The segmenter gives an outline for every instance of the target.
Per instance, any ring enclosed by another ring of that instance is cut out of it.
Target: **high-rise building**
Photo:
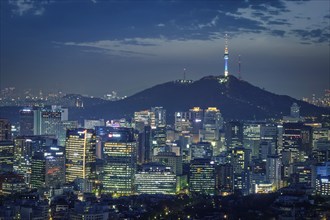
[[[205,110],[204,115],[203,125],[203,129],[205,132],[202,139],[208,141],[208,140],[212,141],[220,139],[219,138],[219,130],[222,129],[223,125],[223,120],[221,116],[220,110],[214,107],[209,107],[209,108]]]
[[[162,107],[152,107],[151,109],[151,113],[152,111],[155,117],[155,127],[159,127],[160,125],[162,126],[166,126],[166,110]]]
[[[55,138],[46,136],[19,136],[14,139],[14,155],[13,168],[17,173],[22,174],[24,175],[26,183],[30,184],[31,171],[32,157],[33,156],[35,152],[45,152],[46,147],[48,146],[57,145],[57,141]]]
[[[120,127],[116,128],[109,127],[106,132],[107,136],[103,141],[103,147],[104,161],[102,182],[103,184],[103,193],[109,193],[115,195],[131,195],[133,192],[134,175],[136,171],[136,153],[137,143],[134,137],[133,129],[129,128],[124,128]]]
[[[276,125],[272,124],[263,124],[261,127],[260,132],[260,136],[261,142],[267,142],[270,147],[270,155],[276,155],[278,151],[278,130]]]
[[[296,104],[298,103],[293,103],[290,109],[290,116],[294,118],[300,118],[300,107]]]
[[[243,146],[246,148],[251,150],[251,157],[254,158],[258,158],[259,156],[259,150],[261,135],[261,123],[253,122],[251,123],[244,123],[243,128]]]
[[[70,130],[78,128],[78,121],[61,121],[60,129],[58,135],[57,134],[58,144],[60,146],[65,146],[66,136],[67,130]]]
[[[207,142],[199,142],[194,144],[193,143],[190,147],[191,153],[191,160],[197,159],[198,158],[211,159],[213,155],[213,149],[211,145],[211,143]]]
[[[32,188],[46,187],[47,188],[53,187],[55,188],[65,183],[65,160],[64,147],[53,145],[55,146],[47,146],[44,152],[35,152],[32,157],[31,170],[31,181],[30,183]]]
[[[279,156],[268,156],[266,162],[266,178],[269,183],[272,183],[275,188],[275,189],[279,189],[281,185],[281,160]]]
[[[95,171],[96,149],[96,135],[94,130],[90,129],[79,128],[67,131],[67,136],[65,149],[66,161],[66,182],[73,182],[76,178],[81,179],[86,182],[86,188],[90,181],[91,183],[95,177]]]
[[[214,162],[208,159],[196,159],[191,161],[190,165],[189,180],[189,189],[191,193],[214,195],[215,193],[215,171]]]
[[[97,126],[105,126],[105,122],[104,119],[94,120],[89,120],[85,119],[84,122],[84,128],[89,129],[93,129]]]
[[[225,163],[227,164],[222,164],[216,167],[216,185],[217,189],[221,195],[227,195],[233,193],[233,166],[229,163]]]
[[[145,126],[149,125],[150,126],[153,128],[157,127],[156,126],[155,117],[155,113],[151,111],[147,110],[143,110],[145,111],[134,112],[134,117],[133,122],[135,123],[140,122],[144,123]]]
[[[199,130],[203,128],[204,120],[204,110],[199,107],[195,107],[189,110],[190,116],[191,125],[192,129],[191,133],[194,134],[199,134]]]
[[[13,141],[0,141],[0,170],[3,171],[12,171],[13,169],[14,151],[14,145]]]
[[[316,178],[312,180],[316,182],[312,184],[315,185],[316,193],[317,195],[324,196],[330,196],[330,163],[329,161],[327,162],[322,164],[318,164],[316,167]]]
[[[144,126],[143,128],[143,132],[139,133],[138,138],[138,145],[137,154],[138,162],[139,164],[151,162],[153,153],[152,151],[151,144],[151,139],[150,141],[151,135],[151,127],[149,126]]]
[[[293,182],[296,183],[304,184],[307,186],[311,187],[312,185],[312,168],[311,166],[304,163],[297,163],[293,165]]]
[[[175,122],[174,127],[175,125],[175,131],[180,132],[187,132],[191,130],[191,120],[189,112],[175,112]]]
[[[163,149],[166,145],[166,136],[167,138],[166,128],[164,125],[160,125],[154,129],[151,130],[151,137],[150,142],[151,140],[151,146],[153,154],[153,155],[157,155],[158,152],[163,151],[164,151]]]
[[[32,108],[29,108],[27,107],[20,110],[19,115],[20,133],[20,135],[33,135],[34,133],[34,112]]]
[[[55,135],[57,139],[60,135],[63,128],[62,127],[62,121],[67,121],[68,119],[68,109],[62,108],[61,106],[51,105],[53,106],[49,106],[42,108],[41,108],[34,110],[34,134],[37,135]]]
[[[229,150],[234,148],[243,146],[243,126],[241,122],[237,121],[232,121],[227,123],[226,124],[226,132],[225,130],[226,145]]]
[[[282,157],[283,165],[287,166],[285,165],[291,164],[295,162],[303,162],[306,150],[307,147],[304,147],[304,143],[307,138],[307,142],[311,142],[311,137],[310,139],[309,133],[306,126],[305,126],[301,123],[284,123],[283,126],[283,144]]]
[[[249,170],[250,158],[250,150],[242,147],[237,147],[231,150],[230,158],[233,167],[234,191],[243,193],[244,194],[248,194],[250,187],[250,179],[249,174],[250,174]]]
[[[161,164],[151,163],[142,165],[140,172],[139,170],[135,176],[135,182],[134,184],[135,192],[139,194],[176,194],[176,176],[171,170],[171,168]]]
[[[10,141],[12,139],[11,134],[11,125],[9,121],[10,120],[0,118],[0,141]]]
[[[182,156],[179,156],[177,155],[173,152],[161,152],[159,153],[153,157],[153,162],[155,162],[163,164],[163,165],[171,167],[172,172],[173,172],[177,175],[182,175],[183,171],[182,164]]]

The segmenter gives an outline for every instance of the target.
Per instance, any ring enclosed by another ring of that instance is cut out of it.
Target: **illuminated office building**
[[[166,166],[172,167],[171,168],[172,172],[176,174],[177,175],[182,175],[183,170],[182,169],[182,156],[178,156],[173,152],[161,152],[159,153],[153,157],[153,162],[160,163]]]
[[[225,134],[226,140],[226,145],[229,150],[233,149],[236,147],[242,147],[243,143],[243,126],[241,122],[237,121],[233,121],[226,123],[226,130]]]
[[[214,162],[208,159],[196,159],[191,161],[190,165],[189,182],[189,189],[191,193],[214,195],[215,191],[215,171]]]
[[[66,161],[66,182],[72,182],[76,179],[81,179],[87,183],[92,181],[95,177],[96,143],[96,139],[95,130],[90,129],[77,128],[79,129],[67,130],[67,136],[65,149]]]
[[[133,121],[135,124],[140,122],[146,126],[148,125],[155,129],[156,125],[155,118],[155,113],[151,111],[147,110],[143,110],[145,111],[134,112],[134,117]]]
[[[324,196],[330,196],[330,163],[329,161],[327,162],[322,164],[318,164],[316,167],[316,178],[312,180],[315,181],[314,186],[315,184],[316,193],[317,195]]]
[[[119,196],[126,195],[131,195],[133,192],[134,175],[136,170],[136,151],[137,143],[134,137],[133,129],[129,128],[120,128],[122,127],[115,128],[109,127],[106,131],[106,135],[103,140],[103,150],[104,162],[102,182],[103,184],[103,193],[108,193]]]
[[[155,127],[164,126],[166,126],[166,110],[162,107],[152,107],[151,109],[151,113],[152,111],[155,118]]]
[[[260,137],[261,124],[259,123],[244,123],[243,126],[243,146],[246,148],[251,150],[251,157],[253,158],[257,158],[259,157],[259,153]]]
[[[191,160],[197,159],[198,158],[211,159],[213,155],[213,149],[211,145],[211,143],[207,142],[199,142],[197,143],[191,144],[190,148],[191,152]]]
[[[17,173],[22,174],[24,175],[26,183],[30,185],[31,169],[32,161],[32,157],[35,152],[45,152],[46,147],[48,146],[57,145],[57,140],[51,137],[45,136],[19,136],[14,139],[14,155],[13,168]]]
[[[212,107],[209,107],[209,108],[205,110],[204,115],[203,125],[203,129],[200,133],[200,138],[204,141],[215,141],[219,140],[220,136],[219,132],[222,128],[223,126],[223,122],[220,111],[216,108]]]
[[[86,120],[85,118],[84,123],[84,128],[89,129],[93,129],[97,126],[105,126],[105,122],[104,119],[94,120]]]
[[[13,141],[0,141],[0,170],[5,171],[12,171],[13,167],[14,153],[14,145]]]
[[[199,134],[199,130],[203,128],[204,116],[204,110],[199,107],[195,107],[191,109],[189,109],[189,118],[191,122],[191,133],[195,134]]]
[[[164,151],[164,147],[166,146],[166,136],[167,138],[166,128],[164,125],[160,125],[156,128],[151,130],[151,136],[150,140],[151,142],[151,147],[153,154],[153,155],[157,155],[158,152],[163,151]]]
[[[31,170],[31,181],[30,183],[32,188],[47,187],[47,188],[52,187],[57,187],[65,183],[65,162],[64,147],[53,145],[55,146],[49,146],[42,152],[35,152],[32,157]]]
[[[10,120],[0,118],[0,141],[10,141],[12,139],[11,134],[11,125],[9,121]]]
[[[32,108],[30,108],[26,107],[19,111],[19,119],[20,131],[20,135],[33,135],[34,133],[34,112]]]
[[[268,156],[266,162],[266,180],[270,183],[276,188],[274,189],[279,189],[281,186],[281,160],[279,156]]]
[[[171,168],[161,164],[149,163],[151,164],[146,164],[142,165],[142,169],[135,174],[135,180],[134,187],[137,194],[176,194],[176,176],[172,171],[171,173]]]
[[[234,186],[234,191],[240,192],[244,194],[248,194],[250,186],[250,178],[249,174],[250,174],[248,167],[250,162],[250,150],[241,147],[237,147],[231,150],[230,158],[233,168],[233,172],[234,182],[233,180]]]
[[[68,119],[68,109],[63,108],[60,106],[53,105],[47,107],[41,108],[34,110],[34,134],[37,135],[55,135],[57,139],[58,138],[59,138],[62,128],[62,121],[67,121]]]
[[[191,123],[190,116],[189,112],[175,112],[175,121],[174,125],[175,127],[175,131],[180,132],[186,132],[191,130]]]

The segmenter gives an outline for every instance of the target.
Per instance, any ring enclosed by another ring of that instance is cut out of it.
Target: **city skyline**
[[[38,1],[10,0],[1,2],[1,59],[0,85],[1,89],[12,86],[22,89],[33,88],[37,90],[61,90],[68,93],[76,93],[100,96],[114,90],[121,95],[130,95],[157,84],[181,78],[186,67],[186,78],[196,80],[209,75],[224,75],[224,62],[223,57],[225,44],[224,35],[229,34],[229,75],[238,76],[238,58],[241,54],[241,73],[243,79],[277,94],[289,95],[296,98],[309,97],[313,94],[322,95],[325,89],[329,89],[329,57],[329,18],[329,1],[260,1],[256,2],[246,1],[193,1],[189,2],[179,1],[140,1],[136,2],[128,1],[121,2],[89,0],[83,1]]]

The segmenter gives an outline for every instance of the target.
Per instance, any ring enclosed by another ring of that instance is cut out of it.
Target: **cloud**
[[[155,26],[159,27],[165,27],[165,24],[161,23],[160,23]]]
[[[9,4],[12,8],[12,13],[16,15],[22,16],[28,14],[36,15],[39,16],[44,14],[45,10],[45,5],[46,5],[52,2],[53,1],[41,0],[9,0]]]
[[[175,56],[180,57],[185,57],[189,54],[203,54],[207,55],[210,49],[214,49],[214,41],[207,41],[195,39],[179,39],[157,38],[127,38],[123,40],[103,40],[88,42],[52,42],[58,46],[66,46],[75,47],[83,52],[105,54],[105,55],[129,58],[149,58],[166,57],[170,59]],[[223,42],[223,38],[219,39],[216,40]]]
[[[210,22],[203,24],[199,24],[196,26],[200,29],[202,29],[208,27],[215,27],[217,24],[219,19],[219,15],[216,15]]]
[[[329,30],[327,29],[314,29],[312,30],[292,30],[292,34],[293,33],[300,38],[305,41],[308,41],[316,43],[320,43],[329,42],[330,36]]]

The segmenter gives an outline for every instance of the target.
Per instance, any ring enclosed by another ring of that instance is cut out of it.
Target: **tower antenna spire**
[[[225,42],[224,57],[225,64],[224,69],[224,76],[227,77],[228,77],[229,74],[228,69],[228,61],[229,57],[228,46],[228,34],[225,34]]]
[[[183,79],[185,82],[186,78],[186,68],[184,68],[183,71]]]
[[[238,76],[240,80],[242,79],[241,74],[241,55],[239,55],[238,60]]]

